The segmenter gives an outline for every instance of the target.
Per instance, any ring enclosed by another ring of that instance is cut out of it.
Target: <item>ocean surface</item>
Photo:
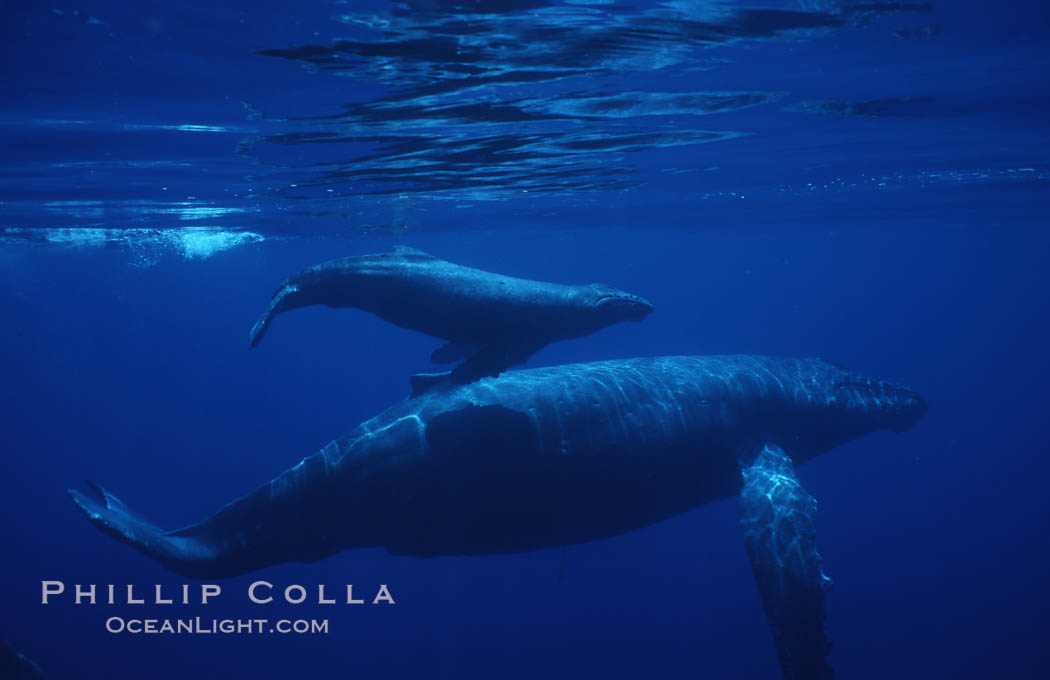
[[[363,312],[314,307],[284,315],[251,353],[247,332],[281,281],[305,265],[408,245],[454,262],[526,278],[571,283],[603,282],[648,298],[657,310],[641,324],[622,324],[541,350],[527,366],[658,355],[744,353],[823,358],[920,391],[930,410],[909,432],[871,434],[800,466],[798,477],[819,503],[816,543],[835,586],[827,599],[831,660],[840,678],[1044,678],[1050,671],[1050,415],[1050,10],[1045,3],[786,1],[451,0],[174,3],[91,0],[75,3],[5,3],[0,140],[0,635],[54,679],[317,678],[779,678],[776,653],[740,535],[736,500],[716,502],[638,531],[587,544],[506,556],[418,559],[371,548],[220,581],[222,597],[200,606],[199,582],[174,574],[90,526],[65,493],[95,480],[163,528],[199,521],[406,396],[410,374],[435,370],[427,356],[441,341],[395,327]],[[106,632],[112,617],[326,619],[328,634],[138,634]],[[73,604],[74,584],[134,585],[148,604]],[[308,587],[306,603],[252,605],[245,594],[255,580]],[[317,585],[369,600],[386,583],[396,605],[318,605]],[[188,605],[153,603],[158,583],[167,597],[188,583],[196,601]],[[41,604],[41,581],[63,581],[70,593]]]

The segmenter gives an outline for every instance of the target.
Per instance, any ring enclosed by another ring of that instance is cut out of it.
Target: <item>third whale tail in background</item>
[[[227,505],[209,518],[169,532],[135,516],[113,495],[97,487],[90,493],[71,491],[74,501],[98,528],[181,574],[203,578],[232,577],[275,564],[318,560],[346,549],[385,546],[390,552],[421,557],[510,553],[591,541],[638,529],[715,500],[739,495],[741,530],[786,677],[795,680],[830,679],[824,601],[830,582],[823,574],[813,526],[816,503],[799,484],[793,467],[831,448],[879,429],[906,430],[926,412],[926,403],[912,390],[863,376],[823,360],[739,356],[621,360],[516,371],[461,387],[446,382],[398,403],[253,492]]]
[[[430,356],[437,364],[466,360],[451,372],[452,381],[461,385],[483,377],[494,377],[509,367],[523,362],[551,342],[581,337],[622,321],[642,321],[653,309],[651,304],[642,298],[602,284],[567,285],[521,279],[454,264],[411,248],[397,247],[394,252],[338,259],[301,270],[287,280],[274,294],[266,310],[250,331],[250,347],[258,345],[275,317],[282,312],[311,305],[359,308],[398,326],[449,341]]]
[[[7,680],[45,680],[45,676],[36,664],[2,640],[0,638],[0,679]]]

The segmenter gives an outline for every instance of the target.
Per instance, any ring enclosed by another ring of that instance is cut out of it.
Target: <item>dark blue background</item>
[[[544,349],[529,366],[657,354],[753,353],[830,358],[868,375],[915,387],[930,403],[929,414],[906,434],[879,433],[837,449],[799,469],[802,482],[820,502],[818,545],[836,585],[828,601],[833,663],[842,678],[1036,678],[1046,674],[1048,621],[1047,403],[1050,287],[1046,142],[1046,18],[1041,3],[992,13],[983,4],[936,6],[943,32],[931,41],[892,41],[883,25],[730,52],[734,61],[695,90],[778,89],[799,100],[931,95],[919,115],[862,117],[791,114],[775,107],[708,116],[701,125],[752,132],[748,140],[651,150],[630,159],[645,183],[631,191],[502,201],[408,202],[415,216],[393,235],[358,231],[354,220],[299,212],[246,176],[256,171],[234,148],[243,135],[260,134],[239,100],[273,108],[316,108],[332,101],[332,80],[250,50],[329,40],[341,33],[328,3],[233,10],[109,2],[83,5],[77,18],[40,6],[6,8],[4,174],[4,228],[174,228],[185,225],[150,208],[174,190],[252,212],[203,222],[221,229],[249,228],[268,239],[198,259],[130,232],[116,232],[106,247],[31,245],[15,231],[0,246],[0,512],[0,634],[55,678],[386,676],[489,677],[778,677],[775,653],[737,529],[735,501],[719,502],[632,534],[568,549],[565,581],[560,550],[501,557],[419,560],[372,550],[345,553],[313,565],[289,565],[222,582],[224,597],[208,607],[40,606],[40,580],[174,586],[185,581],[102,535],[79,515],[64,490],[95,479],[163,528],[193,522],[279,473],[407,394],[407,375],[432,369],[425,359],[438,342],[355,311],[305,310],[281,317],[258,349],[247,351],[247,330],[280,280],[300,267],[329,258],[411,245],[453,261],[514,275],[573,283],[601,281],[648,297],[658,309],[649,319]],[[328,636],[113,636],[102,623],[111,615],[329,618]],[[389,585],[397,606],[249,606],[244,590],[257,577],[279,584]],[[55,162],[106,158],[187,160],[189,171],[92,166],[103,178]],[[144,214],[114,208],[110,219],[48,209],[49,201],[148,201]],[[228,125],[226,134],[113,131],[127,123]],[[722,167],[721,172],[662,182],[659,167]],[[96,134],[37,121],[89,119]],[[366,100],[382,89],[365,82],[354,95]],[[118,36],[107,41],[87,32],[98,27]],[[228,31],[242,17],[251,31]],[[159,16],[164,30],[141,28]],[[375,213],[395,210],[376,198]]]

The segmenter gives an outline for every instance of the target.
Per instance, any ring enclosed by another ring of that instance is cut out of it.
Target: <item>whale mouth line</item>
[[[833,391],[836,396],[855,403],[860,402],[866,409],[879,410],[899,416],[900,420],[892,429],[903,432],[926,413],[928,408],[927,404],[920,394],[909,388],[883,381],[863,378],[853,378],[838,381],[833,384]]]
[[[598,297],[596,304],[600,306],[606,304],[629,306],[641,306],[652,310],[653,305],[643,298],[627,294],[607,294]]]
[[[837,394],[847,390],[852,391],[854,395],[867,398],[882,399],[905,400],[912,395],[911,391],[893,384],[880,381],[862,378],[839,380],[833,384],[833,391]]]
[[[858,390],[864,390],[886,394],[909,395],[915,393],[909,388],[879,380],[861,377],[853,377],[839,380],[833,382],[833,389],[837,390],[846,388],[850,388]]]

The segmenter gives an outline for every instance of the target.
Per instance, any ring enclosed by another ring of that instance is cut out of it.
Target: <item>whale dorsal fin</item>
[[[411,387],[410,398],[413,398],[422,395],[439,384],[447,382],[452,372],[442,372],[444,373],[421,374],[411,375],[409,378]]]
[[[394,254],[401,256],[412,256],[433,259],[438,259],[433,256],[423,251],[413,247],[402,245],[396,245],[394,248]]]

